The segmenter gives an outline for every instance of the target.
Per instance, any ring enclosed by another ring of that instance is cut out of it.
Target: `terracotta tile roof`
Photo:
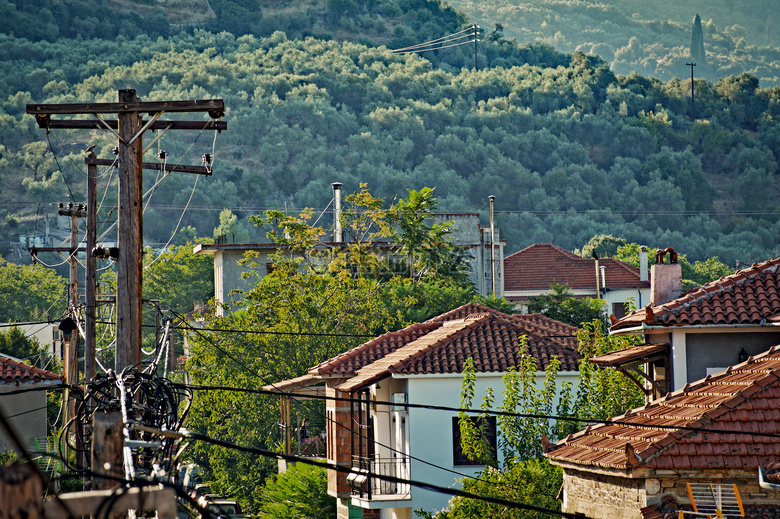
[[[573,290],[586,289],[595,291],[596,273],[593,259],[583,258],[571,252],[551,244],[535,244],[504,258],[504,291],[535,290],[547,291],[553,283],[566,285]],[[618,260],[606,258],[599,260],[599,266],[605,266],[606,284],[607,288],[650,288],[649,281],[639,281],[639,269]]]
[[[576,370],[580,357],[577,351],[576,328],[537,314],[511,316],[478,304],[471,303],[422,323],[415,324],[396,332],[387,333],[314,367],[309,370],[309,376],[353,378],[341,385],[339,389],[355,388],[392,373],[413,374],[461,373],[466,358],[474,358],[478,372],[501,372],[519,363],[520,352],[518,348],[520,337],[526,336],[530,352],[536,358],[539,369],[544,369],[555,354],[561,361],[563,370]]]
[[[643,324],[662,326],[733,324],[751,324],[758,325],[764,322],[776,322],[780,316],[780,257],[748,268],[706,284],[671,301],[654,307],[645,307],[615,322],[611,327],[612,331],[639,326]]]
[[[0,384],[34,383],[48,381],[61,381],[63,377],[55,373],[41,369],[7,357],[0,356]]]
[[[550,460],[581,465],[627,469],[635,467],[689,469],[737,469],[754,470],[780,457],[780,445],[775,438],[749,434],[758,432],[780,434],[780,411],[775,404],[780,396],[780,345],[775,347],[721,373],[701,380],[638,409],[632,410],[603,424],[591,426],[553,445],[546,454]],[[706,429],[713,432],[687,430],[686,428]]]
[[[403,346],[440,327],[441,322],[426,322],[414,324],[395,332],[389,332],[326,361],[310,369],[308,374],[324,376],[352,376],[363,366],[370,364]]]
[[[650,358],[666,352],[670,349],[669,343],[654,343],[652,344],[644,344],[633,346],[620,350],[597,356],[591,357],[587,362],[600,366],[620,366],[628,363],[635,362]]]

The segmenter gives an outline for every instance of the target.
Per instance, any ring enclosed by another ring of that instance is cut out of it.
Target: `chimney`
[[[334,200],[334,235],[333,242],[340,243],[343,241],[341,224],[340,220],[341,210],[341,192],[342,184],[338,182],[334,182],[332,185]]]
[[[677,261],[677,253],[671,248],[656,250],[656,262],[651,268],[651,287],[650,306],[658,306],[677,298],[682,292],[682,275],[681,266]],[[670,256],[670,262],[667,264],[663,263],[664,257],[668,252]]]
[[[639,281],[648,281],[648,264],[647,247],[643,245],[640,247],[639,270]]]

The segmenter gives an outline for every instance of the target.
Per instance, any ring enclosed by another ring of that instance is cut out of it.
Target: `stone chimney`
[[[647,247],[643,245],[640,248],[639,273],[640,276],[639,281],[648,281],[648,262]]]
[[[671,248],[661,249],[656,251],[656,262],[651,268],[651,287],[650,304],[653,306],[661,305],[678,297],[682,292],[682,275],[681,266],[677,261],[677,253]],[[670,256],[670,262],[667,264],[663,263],[664,257],[668,252]]]

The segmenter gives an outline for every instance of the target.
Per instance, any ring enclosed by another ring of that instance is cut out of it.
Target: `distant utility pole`
[[[479,27],[476,23],[473,26],[474,36],[473,34],[474,40],[474,67],[475,71],[478,70],[477,56],[478,46],[477,47],[478,41],[478,35]]]
[[[691,69],[691,120],[693,121],[695,120],[694,97],[694,68],[696,65],[696,63],[692,62],[690,63],[686,63],[686,66],[689,66]]]
[[[200,122],[194,121],[159,121],[160,117],[167,112],[207,112],[212,119],[218,119],[224,116],[224,102],[220,99],[193,101],[166,101],[140,102],[134,90],[118,90],[118,103],[27,104],[26,113],[35,115],[40,128],[57,128],[106,129],[115,134],[118,140],[119,196],[119,206],[117,276],[117,330],[115,371],[120,374],[126,367],[137,365],[141,362],[141,331],[143,223],[142,218],[142,170],[145,165],[142,161],[143,152],[142,135],[149,129],[223,130],[227,128],[226,123],[217,121]],[[93,115],[96,120],[71,120],[51,121],[52,114]],[[117,120],[102,119],[102,114],[117,114]],[[199,173],[210,174],[210,164],[206,163]],[[174,166],[164,168],[169,171],[182,170]],[[142,120],[143,113],[151,118],[147,121]],[[95,165],[101,165],[101,161],[94,159]]]

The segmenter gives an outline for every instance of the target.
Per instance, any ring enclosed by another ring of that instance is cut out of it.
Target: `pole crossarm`
[[[198,166],[175,164],[168,164],[149,162],[143,162],[142,165],[143,169],[152,170],[163,170],[167,172],[177,172],[199,174],[208,176],[212,174],[212,169],[202,166]],[[116,161],[107,159],[87,159],[86,164],[93,164],[97,166],[107,166],[116,165]]]
[[[208,112],[211,117],[215,119],[224,116],[224,101],[220,99],[212,99],[208,100],[180,101],[162,101],[140,102],[142,101],[107,103],[73,103],[51,104],[27,104],[26,109],[28,114],[50,115],[55,114],[87,114],[126,113],[139,112],[153,114],[160,112]]]
[[[35,114],[40,128],[61,129],[103,129],[107,127],[113,130],[118,129],[118,121],[114,119],[95,121],[86,119],[70,120],[54,120],[48,119],[48,122],[44,122],[45,117]],[[201,121],[157,120],[148,128],[152,130],[163,130],[169,128],[175,130],[214,130],[221,131],[227,129],[227,123],[223,121],[212,120]]]

